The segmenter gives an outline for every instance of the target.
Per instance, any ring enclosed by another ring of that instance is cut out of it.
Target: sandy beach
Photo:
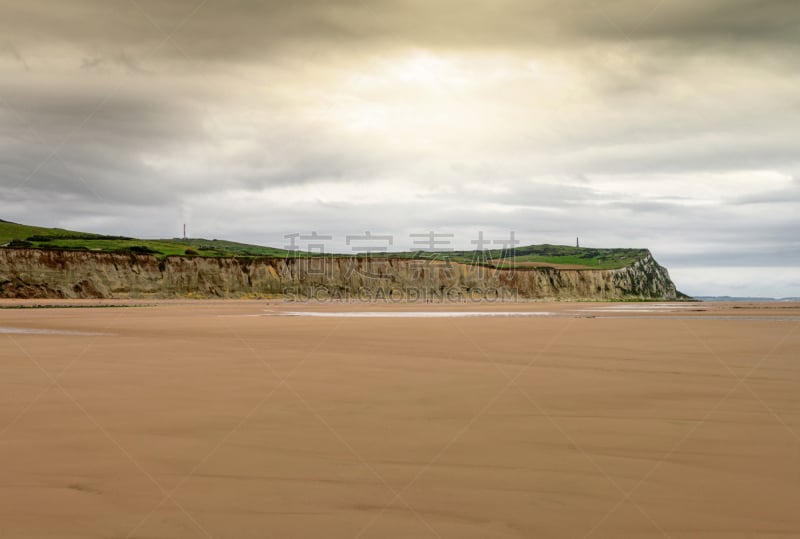
[[[0,302],[0,412],[0,538],[379,538],[654,537],[694,538],[799,537],[800,528],[800,303],[717,304],[693,303],[325,304],[254,301],[143,301],[69,302],[74,308],[7,308],[65,304],[30,300]]]

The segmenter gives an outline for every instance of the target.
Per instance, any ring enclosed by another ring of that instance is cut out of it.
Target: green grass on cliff
[[[93,237],[98,237],[101,235],[78,232],[57,228],[49,228],[26,225],[8,222],[0,219],[0,245],[13,240],[24,240],[29,237],[38,235],[59,238],[76,236]]]
[[[312,256],[305,253],[295,253],[282,249],[227,241],[194,238],[182,239],[143,239],[87,233],[56,228],[47,228],[18,224],[0,220],[0,246],[13,247],[28,247],[44,249],[60,249],[153,254],[159,257],[188,255],[210,257],[265,257]],[[624,267],[650,254],[646,249],[610,249],[582,248],[544,244],[519,247],[508,250],[429,252],[414,252],[372,253],[375,257],[448,260],[468,264],[480,264],[492,267],[525,269],[533,267],[536,263],[575,266],[596,269],[615,269]],[[354,256],[349,254],[329,256]]]
[[[471,251],[457,251],[437,253],[420,252],[382,253],[381,256],[403,258],[428,258],[452,261],[469,264],[482,264],[490,267],[523,269],[532,267],[535,263],[544,264],[579,266],[594,269],[616,269],[624,267],[647,256],[650,252],[645,249],[610,249],[588,248],[543,244],[527,246],[506,250],[488,250],[483,252]]]
[[[563,265],[575,265],[588,267],[596,269],[615,269],[627,266],[647,256],[650,252],[645,249],[615,249],[581,248],[567,246],[545,245],[523,247],[516,249],[510,265],[518,265],[528,263],[541,263]]]
[[[258,256],[287,257],[291,252],[282,249],[218,240],[194,239],[139,239],[121,236],[111,236],[74,231],[57,228],[47,228],[18,224],[0,220],[0,246],[97,251],[104,252],[136,252],[164,256],[187,255],[187,249],[199,256],[214,257]]]

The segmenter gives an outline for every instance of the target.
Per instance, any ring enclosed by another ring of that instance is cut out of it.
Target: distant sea
[[[767,297],[744,297],[722,296],[692,296],[696,299],[701,301],[716,302],[800,302],[800,297],[775,298]]]

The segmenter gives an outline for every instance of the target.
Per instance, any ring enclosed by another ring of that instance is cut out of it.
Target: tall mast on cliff
[[[579,248],[580,247],[579,243],[579,239],[580,238],[576,237],[576,248]]]
[[[184,222],[183,227],[183,238],[184,240],[187,239],[186,234],[186,225]]]

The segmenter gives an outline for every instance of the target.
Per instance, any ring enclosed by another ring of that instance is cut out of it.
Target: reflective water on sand
[[[601,306],[583,309],[577,309],[581,312],[667,312],[706,311],[707,309],[695,303],[687,304],[673,304],[651,303],[645,303],[641,304],[618,304],[607,306]]]
[[[628,319],[665,320],[669,321],[682,320],[688,320],[709,321],[713,320],[734,321],[760,321],[783,322],[800,322],[800,317],[794,316],[752,316],[742,315],[734,316],[712,315],[681,315],[659,316],[640,316],[636,315],[626,316],[606,316],[600,315],[593,318],[604,319]]]
[[[505,312],[477,311],[365,311],[358,312],[354,311],[327,312],[319,311],[282,312],[268,311],[267,315],[279,316],[320,317],[343,318],[450,318],[473,317],[529,317],[550,316],[556,314],[551,312],[519,312],[509,311]]]
[[[63,335],[86,336],[110,335],[107,333],[87,332],[59,330],[27,328],[7,327],[0,327],[0,334],[24,334],[47,335]]]

